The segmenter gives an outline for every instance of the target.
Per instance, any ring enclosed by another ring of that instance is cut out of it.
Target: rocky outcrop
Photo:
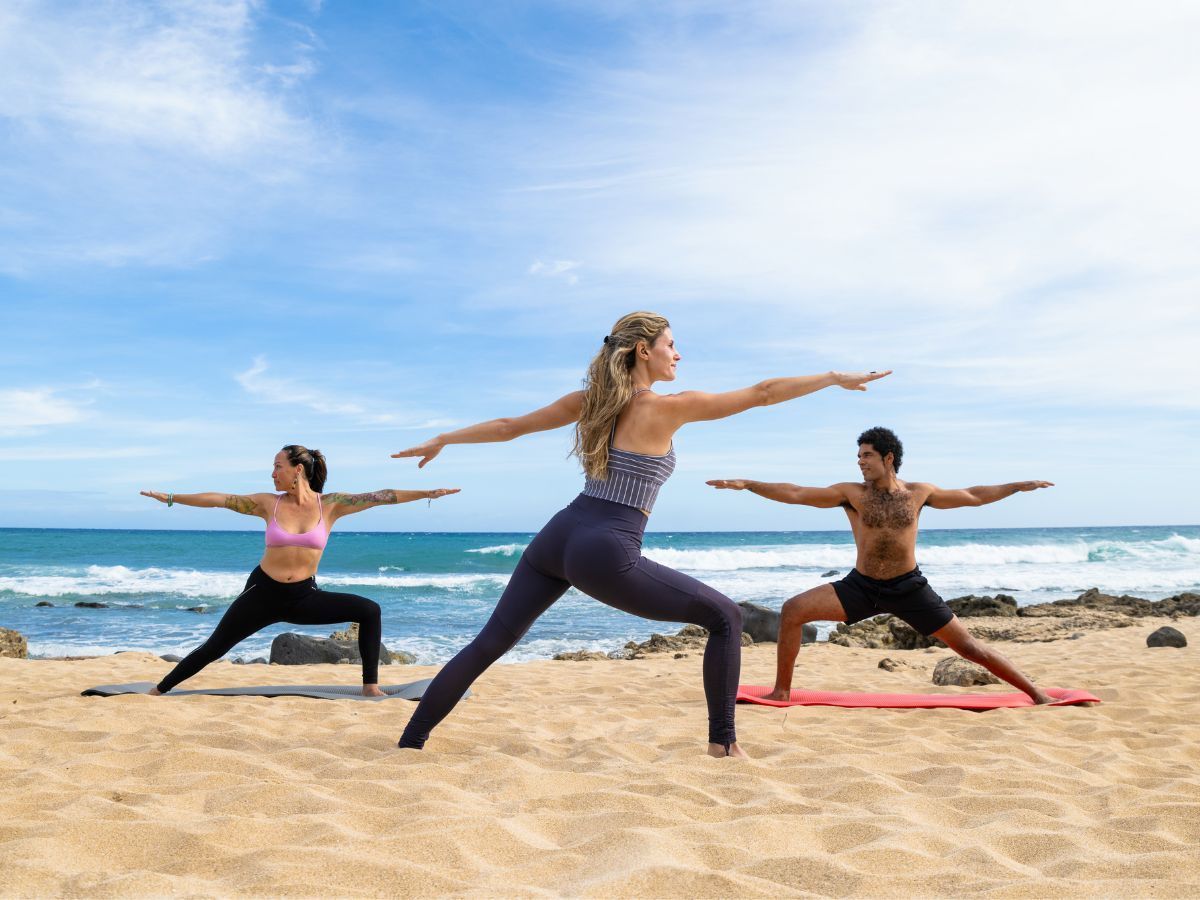
[[[390,653],[390,664],[395,665],[411,665],[416,664],[417,660],[416,655],[405,651],[393,650]]]
[[[932,676],[932,683],[939,685],[970,686],[992,684],[999,684],[999,679],[984,669],[959,657],[951,657],[939,661],[935,667]]]
[[[577,651],[559,653],[553,656],[553,660],[570,661],[583,661],[608,660],[609,656],[604,653],[596,651],[581,650]]]
[[[1022,608],[1018,614],[1025,617],[1061,617],[1076,614],[1081,610],[1113,612],[1127,617],[1138,618],[1153,616],[1200,616],[1200,594],[1188,592],[1156,601],[1125,595],[1118,596],[1105,594],[1096,588],[1091,588],[1073,599],[1069,598]]]
[[[1019,615],[1017,601],[1009,595],[998,594],[994,596],[981,596],[969,595],[948,601],[948,605],[958,617],[1006,617]]]
[[[286,665],[323,664],[336,664],[344,660],[355,663],[362,662],[357,641],[345,641],[313,637],[294,633],[282,633],[273,640],[270,653],[270,663]],[[380,661],[385,664],[390,662],[390,653],[385,646],[380,644]]]
[[[749,635],[755,643],[777,642],[780,623],[780,612],[751,602],[738,602],[743,614],[743,632]],[[802,628],[802,644],[816,642],[818,633],[816,625],[807,622]]]
[[[56,605],[50,601],[44,600],[36,602],[35,607],[53,607]]]
[[[878,667],[886,671],[893,672],[902,669],[911,668],[907,662],[890,658],[885,658],[880,660]]]
[[[78,608],[90,608],[95,609],[108,608],[108,604],[102,602],[90,601],[78,601],[73,605]]]
[[[1182,648],[1187,646],[1187,639],[1179,630],[1169,626],[1163,626],[1156,630],[1147,637],[1146,641],[1147,647],[1165,647]]]
[[[24,635],[17,631],[5,628],[0,628],[0,657],[4,657],[24,659],[28,659],[28,643]]]
[[[402,665],[411,665],[416,663],[417,658],[414,654],[404,651],[394,650],[388,651],[381,643],[381,662],[385,664]],[[359,623],[351,623],[345,630],[333,632],[329,639],[336,641],[357,643],[359,635]]]

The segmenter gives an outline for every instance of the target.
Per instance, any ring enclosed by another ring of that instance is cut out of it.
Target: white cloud
[[[0,390],[0,435],[5,436],[26,434],[47,428],[78,423],[85,418],[84,404],[62,396],[63,389],[41,387],[35,388]]]
[[[568,285],[575,286],[579,280],[578,275],[573,271],[579,267],[580,262],[572,260],[557,260],[547,263],[540,260],[535,260],[528,269],[528,274],[550,278],[562,278]]]
[[[1,176],[8,209],[0,214],[0,270],[27,277],[50,265],[196,264],[221,247],[227,232],[276,202],[281,185],[294,185],[327,151],[320,149],[310,120],[293,110],[293,91],[316,71],[311,42],[303,38],[280,50],[256,45],[259,5],[251,0],[189,0],[185,2],[117,3],[16,4],[0,12],[0,121],[6,125],[5,169]]]
[[[747,15],[693,16],[686,9],[667,25],[635,18],[637,56],[619,67],[578,69],[583,88],[553,113],[553,133],[516,142],[528,173],[520,211],[572,256],[588,259],[593,287],[737,309],[739,333],[803,334],[823,348],[892,349],[892,360],[949,367],[974,386],[1051,400],[1101,398],[1196,407],[1200,396],[1189,349],[1200,336],[1200,267],[1194,255],[1194,209],[1200,206],[1200,123],[1185,111],[1200,88],[1200,63],[1191,38],[1200,26],[1200,8],[1179,4],[1021,3],[1006,4],[754,4]]]
[[[269,404],[305,408],[317,413],[352,420],[355,424],[371,426],[388,426],[405,429],[428,429],[445,427],[454,423],[447,419],[415,416],[382,410],[394,408],[394,404],[381,400],[359,399],[311,387],[304,378],[291,378],[268,375],[269,366],[264,356],[256,356],[250,369],[233,376],[243,389],[258,401]]]

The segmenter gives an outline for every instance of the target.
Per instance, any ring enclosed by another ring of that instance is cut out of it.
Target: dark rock
[[[824,578],[836,577],[840,574],[839,570],[829,570],[825,572],[819,577]]]
[[[1170,626],[1163,626],[1156,630],[1147,637],[1146,642],[1148,647],[1168,647],[1181,648],[1186,647],[1187,643],[1186,637],[1178,630]]]
[[[680,652],[681,653],[675,653],[674,656],[675,659],[686,658],[689,654]]]
[[[172,663],[176,663],[180,662],[182,658],[180,656],[173,654],[165,654],[158,657],[162,660]]]
[[[78,601],[73,605],[78,608],[91,608],[95,609],[104,608],[108,608],[108,604],[100,602],[90,601]]]
[[[190,607],[186,609],[186,611],[198,613],[204,613],[208,610],[206,606],[201,605],[201,606]]]
[[[1011,596],[1003,594],[998,594],[994,596],[981,596],[969,595],[948,601],[948,605],[959,618],[966,617],[984,616],[995,617],[1013,617],[1018,615],[1018,608],[1016,600]]]
[[[1094,587],[1071,599],[1065,599],[1019,609],[1018,615],[1032,617],[1064,617],[1072,615],[1081,609],[1118,612],[1128,617],[1139,618],[1150,616],[1200,616],[1200,594],[1187,592],[1157,601],[1125,595],[1117,596],[1106,594]]]
[[[257,657],[249,661],[249,664],[267,664],[268,660],[263,657]]]
[[[998,684],[1000,680],[984,669],[959,657],[951,657],[939,661],[935,667],[932,676],[932,683],[940,685],[971,686],[975,685]]]
[[[609,659],[620,660],[628,659],[628,651],[624,649],[611,651],[607,655]]]
[[[780,622],[780,612],[750,602],[739,602],[738,606],[743,610],[743,632],[750,635],[755,643],[770,642],[777,642]],[[811,623],[806,623],[802,629],[802,644],[814,643],[817,639],[817,627]],[[695,628],[700,626],[688,626]]]
[[[910,668],[909,664],[901,660],[890,658],[885,658],[880,660],[878,667],[887,671],[892,672],[904,668]]]
[[[247,664],[247,660],[242,657],[238,657],[232,660],[232,664],[243,665]]]
[[[0,657],[28,659],[28,645],[26,637],[18,631],[0,627]]]
[[[417,659],[416,655],[405,651],[390,651],[391,664],[396,665],[412,665],[416,663]]]
[[[37,607],[53,607],[56,605],[51,602],[45,600],[41,600],[34,605]]]
[[[580,650],[578,651],[564,652],[556,654],[552,657],[554,660],[571,661],[583,661],[606,660],[609,658],[606,654],[596,651]]]
[[[357,641],[338,641],[293,633],[284,633],[277,636],[272,642],[269,662],[287,665],[316,664],[336,664],[344,659],[350,662],[361,662]],[[390,653],[385,646],[381,644],[380,660],[385,663],[390,662]]]
[[[743,618],[742,631],[750,635],[755,642],[775,642],[778,636],[780,617],[780,612],[749,602],[741,602],[737,604],[741,608]]]

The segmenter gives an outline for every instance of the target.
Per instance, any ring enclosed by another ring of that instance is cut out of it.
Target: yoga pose
[[[835,385],[856,391],[887,373],[821,375],[771,379],[743,389],[717,394],[693,392],[659,396],[650,389],[657,382],[675,380],[679,356],[667,319],[652,313],[636,311],[618,320],[590,365],[585,387],[525,416],[492,420],[439,436],[393,457],[419,457],[423,467],[449,444],[495,442],[575,424],[574,450],[585,470],[584,491],[545,526],[526,548],[492,615],[478,636],[443,667],[427,690],[399,740],[399,747],[421,749],[435,726],[451,711],[469,684],[523,637],[535,620],[572,586],[610,606],[651,620],[694,623],[710,631],[703,664],[703,678],[709,716],[708,753],[714,756],[746,756],[735,741],[734,710],[741,655],[741,610],[732,600],[694,579],[641,556],[642,535],[659,490],[676,466],[672,437],[686,423],[727,417],[751,408],[783,402]]]
[[[171,506],[218,507],[267,519],[265,552],[258,566],[251,573],[242,592],[227,609],[212,636],[182,660],[150,693],[164,694],[231,650],[235,645],[265,627],[281,622],[306,625],[358,622],[364,696],[384,696],[378,685],[378,665],[381,637],[381,612],[378,603],[357,595],[324,591],[317,586],[315,575],[332,526],[339,518],[377,506],[437,498],[458,492],[458,488],[423,491],[383,490],[364,494],[322,493],[328,471],[322,452],[290,444],[276,454],[271,477],[278,494],[235,495],[211,492],[186,495],[145,490],[140,493]]]
[[[902,443],[890,429],[876,427],[858,436],[858,464],[864,479],[862,483],[841,483],[821,488],[738,479],[720,479],[706,482],[717,489],[746,490],[773,501],[824,508],[842,507],[849,519],[857,550],[857,563],[844,579],[818,586],[789,599],[783,606],[777,645],[777,670],[775,686],[768,699],[789,700],[795,661],[799,651],[803,624],[814,621],[839,621],[854,623],[886,612],[897,616],[923,635],[938,639],[961,656],[980,665],[1029,695],[1038,704],[1055,702],[1001,654],[973,637],[922,575],[915,561],[919,514],[924,506],[942,509],[985,505],[1021,492],[1053,486],[1048,481],[1029,481],[945,491],[933,484],[901,481],[897,476],[903,453]]]

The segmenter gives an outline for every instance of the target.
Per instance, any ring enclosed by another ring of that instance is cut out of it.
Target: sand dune
[[[1076,640],[1006,647],[1044,685],[1090,688],[1106,701],[1101,707],[993,711],[739,708],[739,733],[752,762],[707,759],[699,657],[593,662],[541,662],[493,667],[419,754],[394,748],[413,704],[239,697],[81,698],[77,692],[90,684],[155,679],[169,664],[142,653],[79,661],[0,660],[0,831],[6,896],[284,895],[753,896],[1200,896],[1200,626],[1193,619],[1174,623],[1193,644],[1184,650],[1147,649],[1144,637],[1162,621],[1147,620],[1136,627],[1092,633]],[[819,645],[803,649],[797,687],[929,692],[929,672],[946,651],[883,651]],[[357,673],[347,666],[269,667],[217,663],[187,686],[352,682]],[[761,684],[772,679],[774,646],[747,650],[742,681]],[[433,667],[384,668],[385,681],[426,677]],[[904,657],[914,668],[890,673],[876,668],[881,656]]]

